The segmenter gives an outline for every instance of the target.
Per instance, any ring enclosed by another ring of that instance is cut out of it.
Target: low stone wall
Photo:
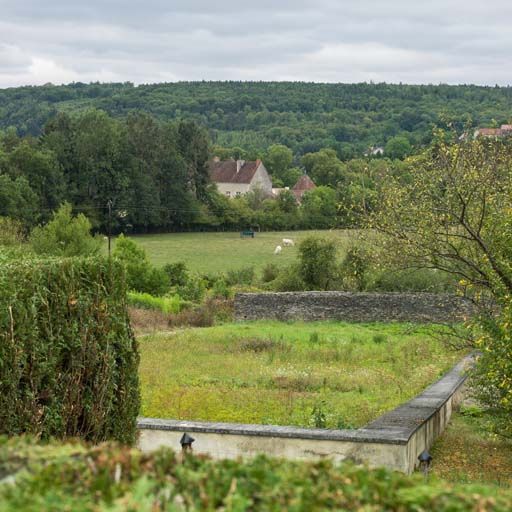
[[[473,306],[468,300],[449,294],[415,293],[381,293],[321,292],[286,292],[284,293],[240,293],[235,296],[235,319],[239,321],[264,319],[313,321],[318,320],[336,320],[352,322],[403,321],[426,323],[448,323],[459,322],[473,313]]]
[[[460,401],[462,388],[466,377],[463,370],[472,362],[468,356],[443,377],[411,401],[382,416],[363,428],[352,430],[309,429],[279,426],[197,422],[142,418],[138,422],[139,434],[139,447],[144,451],[150,451],[162,446],[167,446],[179,451],[181,437],[185,432],[191,434],[195,439],[193,446],[195,453],[205,453],[215,458],[229,458],[248,457],[263,453],[272,456],[294,459],[310,459],[328,457],[336,461],[348,459],[374,467],[384,466],[410,474],[418,463],[417,457],[425,449],[429,448],[448,423],[454,406]]]

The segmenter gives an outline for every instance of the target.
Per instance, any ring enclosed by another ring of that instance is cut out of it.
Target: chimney
[[[236,166],[237,170],[236,172],[238,173],[245,163],[245,160],[236,160]]]

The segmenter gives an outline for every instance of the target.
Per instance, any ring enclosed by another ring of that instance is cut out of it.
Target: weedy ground
[[[170,333],[156,333],[139,337],[141,354],[142,415],[149,417],[338,428],[357,428],[416,395],[450,368],[463,355],[446,347],[433,327],[408,324],[350,324],[337,322],[289,323],[260,321],[240,324],[227,324],[203,329],[185,329]]]
[[[488,426],[489,416],[476,406],[462,406],[459,412],[453,415],[449,425],[445,431],[436,442],[432,450],[433,460],[432,473],[452,483],[481,483],[492,484],[507,488],[512,488],[512,440],[502,438],[490,433]]]

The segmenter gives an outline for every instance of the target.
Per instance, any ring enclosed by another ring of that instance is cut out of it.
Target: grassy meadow
[[[227,324],[203,329],[186,329],[168,333],[157,333],[140,337],[142,400],[142,415],[148,417],[337,428],[356,428],[364,425],[386,411],[412,398],[446,371],[460,358],[461,354],[447,349],[438,336],[433,336],[434,327],[405,324],[348,324],[336,322],[286,323],[261,321],[252,323]]]
[[[306,237],[312,235],[324,236],[335,239],[338,243],[340,256],[351,239],[355,236],[354,232],[346,230],[334,230],[330,231],[313,231],[267,232],[256,233],[254,238],[241,238],[239,232],[189,233],[178,233],[143,235],[136,235],[131,237],[145,249],[151,262],[159,267],[168,263],[184,261],[191,270],[203,273],[219,273],[250,266],[260,269],[268,263],[289,264],[293,262],[297,255],[297,244]],[[291,238],[296,243],[295,247],[284,247],[281,255],[273,255],[276,245],[282,245],[282,238]]]
[[[489,418],[486,412],[473,405],[464,405],[453,415],[447,428],[436,441],[431,451],[433,458],[432,471],[434,475],[452,483],[491,484],[506,488],[512,488],[512,440],[497,436],[489,432],[488,424]]]

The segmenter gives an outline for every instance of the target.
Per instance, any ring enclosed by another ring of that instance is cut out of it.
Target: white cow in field
[[[284,246],[293,246],[295,245],[293,240],[291,239],[283,238],[282,241]]]
[[[274,255],[279,255],[282,251],[282,247],[279,245],[277,245],[274,251]]]

